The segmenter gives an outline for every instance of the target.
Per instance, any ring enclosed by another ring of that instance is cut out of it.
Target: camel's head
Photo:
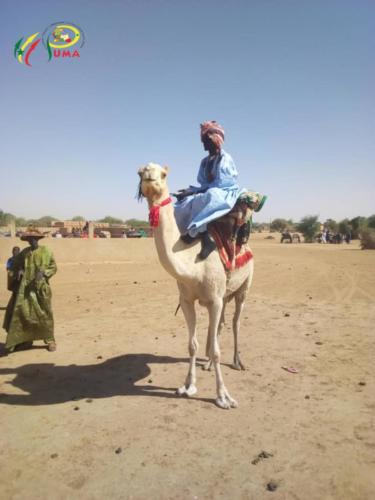
[[[138,194],[138,198],[146,197],[149,203],[157,202],[162,198],[166,198],[168,195],[168,188],[166,180],[168,171],[168,167],[163,167],[154,163],[150,163],[145,166],[140,168],[138,171],[140,178]]]

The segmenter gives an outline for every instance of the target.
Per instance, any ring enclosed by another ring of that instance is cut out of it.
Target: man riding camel
[[[202,249],[199,255],[199,259],[205,259],[216,247],[207,230],[207,223],[217,219],[231,211],[239,197],[246,193],[246,189],[240,189],[237,183],[238,172],[232,158],[222,147],[225,136],[223,127],[215,121],[205,121],[201,126],[201,139],[204,148],[209,154],[201,162],[197,179],[201,187],[192,186],[179,192],[175,195],[178,200],[175,205],[175,218],[181,234],[181,239],[186,243],[190,243],[200,236],[202,240]]]

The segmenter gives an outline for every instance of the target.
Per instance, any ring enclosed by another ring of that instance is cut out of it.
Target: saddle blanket
[[[223,217],[211,222],[208,226],[209,233],[216,243],[220,257],[226,270],[232,271],[243,266],[254,257],[247,243],[250,233],[250,229],[251,219],[253,211],[259,211],[265,201],[266,197],[252,192],[248,192],[239,198],[231,211]]]

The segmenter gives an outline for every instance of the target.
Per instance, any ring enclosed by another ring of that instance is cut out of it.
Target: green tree
[[[336,233],[338,229],[338,223],[333,219],[328,218],[324,223],[325,228],[332,232]]]
[[[366,228],[367,224],[367,219],[364,217],[359,216],[350,220],[350,224],[352,229],[352,237],[353,239],[357,239],[359,238],[362,231]]]
[[[59,220],[55,217],[51,216],[43,216],[38,219],[31,219],[27,220],[27,223],[38,227],[51,227],[53,221]]]
[[[320,223],[318,220],[318,216],[305,216],[297,225],[297,230],[303,234],[306,243],[310,243],[314,241],[315,236],[319,233],[320,229]]]
[[[103,218],[97,221],[97,222],[113,224],[121,224],[125,223],[122,221],[124,220],[111,216],[108,215]]]
[[[375,214],[367,218],[367,226],[370,228],[375,229]]]
[[[72,217],[72,219],[70,220],[79,222],[82,221],[86,221],[86,220],[83,216],[79,215]]]
[[[28,224],[27,220],[23,217],[16,217],[15,222],[16,220],[16,227],[24,227],[28,225]]]
[[[15,217],[14,215],[9,213],[3,212],[3,210],[0,210],[0,226],[7,226]]]
[[[148,227],[150,222],[136,219],[129,219],[125,221],[126,224],[130,226],[135,228],[140,227]]]
[[[349,219],[346,218],[341,221],[340,221],[338,225],[338,229],[341,234],[345,234],[349,232],[351,232],[351,227]]]
[[[288,228],[289,227],[289,223],[286,219],[278,218],[276,219],[275,219],[271,222],[270,229],[272,231],[281,232]]]

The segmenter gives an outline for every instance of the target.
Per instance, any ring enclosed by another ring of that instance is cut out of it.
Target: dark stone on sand
[[[86,399],[87,404],[88,403],[92,403],[94,401],[90,398],[88,399]]]
[[[148,383],[152,383],[153,382],[151,378],[150,380],[149,378]]]
[[[50,454],[52,455],[49,457],[53,459],[58,457],[58,454],[56,453],[52,453],[54,454]]]
[[[319,341],[315,342],[316,345],[323,345],[323,342]]]
[[[102,359],[102,356],[100,355],[96,357],[98,358],[96,359]]]
[[[275,491],[278,487],[278,484],[276,483],[277,482],[272,480],[267,483],[266,488],[267,490],[273,492],[271,491]]]
[[[254,465],[257,465],[260,461],[274,456],[270,453],[266,451],[262,450],[257,456],[251,463]]]
[[[138,282],[136,281],[134,281],[133,284],[138,284]]]
[[[115,451],[116,454],[118,454],[122,453],[122,448],[120,447],[118,447]]]
[[[284,313],[284,317],[289,317],[290,315],[290,313]]]
[[[360,381],[358,385],[363,386],[367,385],[366,384],[366,382],[362,381]]]
[[[79,407],[77,406],[73,408],[75,409],[73,410],[78,411],[79,409]]]
[[[310,399],[310,396],[309,395],[305,395],[305,399]]]

